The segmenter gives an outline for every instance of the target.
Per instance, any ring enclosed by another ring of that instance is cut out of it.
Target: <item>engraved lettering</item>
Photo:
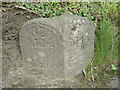
[[[27,39],[32,47],[34,47],[34,45],[31,40],[32,39],[28,38]]]

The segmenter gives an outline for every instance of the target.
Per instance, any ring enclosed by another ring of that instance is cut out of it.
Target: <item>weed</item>
[[[116,35],[118,31],[117,28],[113,27],[113,26],[110,20],[109,21],[103,20],[102,22],[101,20],[100,29],[96,28],[95,35],[96,33],[95,42],[95,53],[96,61],[95,59],[94,63],[99,64],[108,62],[112,62],[110,61],[115,59],[115,58],[113,54],[113,51],[116,50],[117,50],[118,46],[117,48],[118,44],[117,46],[117,39]],[[116,55],[117,55],[117,51],[116,51]],[[116,44],[114,43],[115,41],[116,43]]]

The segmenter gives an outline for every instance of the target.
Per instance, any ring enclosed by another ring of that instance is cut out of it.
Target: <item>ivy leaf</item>
[[[115,65],[112,64],[112,70],[117,70],[117,67],[116,69]]]

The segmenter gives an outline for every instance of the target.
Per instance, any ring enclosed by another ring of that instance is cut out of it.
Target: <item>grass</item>
[[[98,27],[96,27],[95,34],[95,52],[93,65],[89,64],[86,71],[87,71],[87,77],[91,79],[92,79],[92,73],[94,76],[94,78],[100,78],[97,76],[103,77],[101,78],[106,78],[108,79],[113,76],[118,76],[118,65],[117,67],[118,59],[118,38],[117,34],[118,32],[118,28],[109,20],[103,19],[105,20],[98,22],[100,23]],[[91,68],[93,69],[91,73]]]
[[[100,29],[96,28],[95,35],[96,35],[95,42],[95,58],[96,58],[94,63],[99,64],[108,62],[114,60],[115,56],[116,53],[116,56],[118,56],[117,49],[118,51],[117,45],[118,47],[117,43],[118,45],[118,37],[116,36],[118,31],[118,29],[114,27],[110,20],[108,21],[105,20],[101,21],[100,25]]]

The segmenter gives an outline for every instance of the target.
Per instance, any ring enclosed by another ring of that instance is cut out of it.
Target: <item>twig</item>
[[[92,65],[94,60],[96,59],[94,57],[91,63],[91,70],[92,80],[94,83],[94,78]]]
[[[85,78],[90,81],[91,80],[87,78],[86,72],[84,68],[82,70]]]
[[[19,6],[14,6],[17,8],[25,10],[38,15],[39,13],[36,12],[32,10],[27,9],[27,8]]]
[[[112,53],[111,51],[112,54],[110,60],[112,60],[113,54],[113,44],[114,46],[113,41],[113,35],[112,38],[112,51],[111,49]]]
[[[85,78],[87,78],[86,76],[86,72],[83,67],[83,70],[82,70]]]

